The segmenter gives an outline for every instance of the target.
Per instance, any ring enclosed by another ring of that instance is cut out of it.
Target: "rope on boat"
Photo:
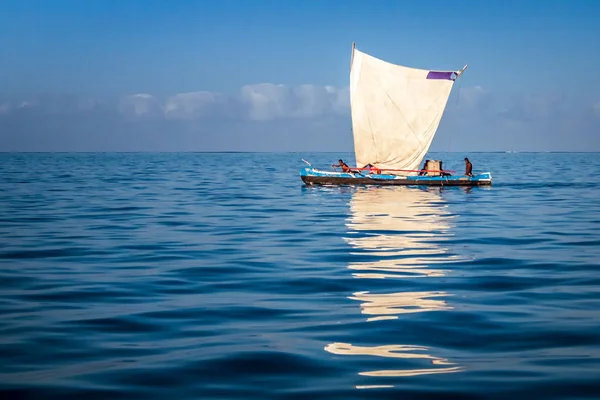
[[[385,171],[404,172],[456,172],[456,170],[413,170],[395,169],[391,169],[379,168],[375,167],[375,169],[377,169],[381,171]],[[370,169],[372,168],[369,167],[365,168],[350,168],[353,170],[372,170]]]

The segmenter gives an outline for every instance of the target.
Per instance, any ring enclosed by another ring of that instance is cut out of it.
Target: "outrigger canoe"
[[[471,176],[431,176],[383,174],[369,174],[368,171],[362,171],[350,173],[331,171],[325,171],[312,167],[306,167],[301,170],[300,176],[303,182],[308,185],[380,185],[403,186],[411,185],[424,186],[475,186],[492,185],[492,179],[491,172],[486,172]]]
[[[353,42],[350,66],[350,106],[356,165],[350,172],[324,171],[316,168],[304,160],[309,166],[300,170],[301,181],[309,185],[417,185],[440,186],[469,186],[492,185],[491,171],[468,176],[453,175],[442,169],[440,160],[427,160],[424,167],[419,169],[437,131],[455,80],[465,72],[467,65],[458,71],[418,69],[390,63],[358,50]],[[434,169],[426,166],[428,161],[433,161]],[[372,166],[372,170],[361,166]]]

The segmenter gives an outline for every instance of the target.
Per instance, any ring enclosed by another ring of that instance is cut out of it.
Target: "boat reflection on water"
[[[453,217],[439,193],[439,189],[423,189],[399,187],[372,187],[358,189],[353,193],[350,206],[351,216],[347,223],[348,231],[346,240],[354,249],[351,254],[358,255],[362,261],[351,262],[348,268],[353,271],[353,277],[361,279],[412,279],[444,276],[448,271],[439,265],[465,260],[453,254],[442,243],[452,237]],[[442,357],[431,355],[432,349],[424,346],[395,344],[374,346],[362,346],[345,343],[333,343],[325,346],[325,350],[333,354],[344,355],[373,356],[400,359],[398,365],[404,368],[360,372],[359,375],[374,377],[407,377],[428,374],[456,373],[464,369]],[[359,291],[348,297],[360,302],[361,312],[367,316],[366,322],[396,319],[405,314],[452,310],[447,300],[451,295],[443,291],[403,291],[388,293],[372,293],[368,291]],[[388,387],[392,385],[364,385],[356,387],[361,389]]]

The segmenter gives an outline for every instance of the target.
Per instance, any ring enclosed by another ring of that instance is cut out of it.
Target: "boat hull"
[[[368,174],[366,171],[361,173],[348,173],[323,171],[310,167],[306,167],[301,170],[300,175],[303,182],[308,185],[368,185],[391,186],[487,186],[492,184],[492,177],[490,172],[481,173],[471,177],[465,176],[401,176],[385,174]]]

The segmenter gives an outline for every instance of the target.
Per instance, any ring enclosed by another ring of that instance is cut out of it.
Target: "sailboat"
[[[303,159],[309,166],[301,169],[300,175],[303,182],[308,185],[416,185],[439,186],[468,186],[491,185],[492,181],[491,171],[469,176],[454,176],[448,171],[443,170],[442,160],[426,160],[423,169],[419,168],[427,153],[438,128],[454,83],[459,76],[466,70],[467,66],[458,71],[441,71],[418,69],[390,63],[358,50],[353,42],[350,71],[350,102],[356,166],[344,171],[328,171],[319,169]]]

